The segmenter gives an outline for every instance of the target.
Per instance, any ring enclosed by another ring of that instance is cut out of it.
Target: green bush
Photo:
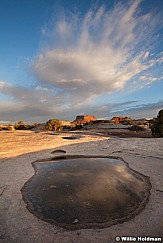
[[[62,122],[56,119],[52,119],[48,121],[47,121],[45,125],[45,130],[54,131],[61,131],[63,128]]]
[[[25,124],[23,121],[19,121],[17,124],[16,122],[14,126],[15,130],[25,130],[29,129],[30,125]]]
[[[35,123],[31,125],[27,124],[26,124],[22,121],[18,121],[20,122],[15,123],[14,128],[17,130],[29,130],[37,127],[41,124],[38,123]]]
[[[123,125],[133,125],[134,123],[132,119],[130,118],[126,117],[119,122],[120,123]]]
[[[155,119],[151,128],[152,134],[153,136],[158,137],[163,137],[163,109],[161,109],[158,114],[157,118]]]

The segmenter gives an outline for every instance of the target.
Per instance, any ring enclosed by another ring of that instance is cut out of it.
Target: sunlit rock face
[[[127,164],[118,158],[98,157],[66,156],[55,158],[50,161],[38,161],[33,163],[34,168],[36,173],[30,180],[26,182],[22,189],[23,200],[26,202],[28,210],[43,220],[69,230],[74,230],[84,228],[102,228],[127,221],[142,211],[148,201],[151,186],[148,178],[137,172],[130,169]]]
[[[96,117],[87,115],[79,115],[75,117],[77,118],[73,121],[76,122],[80,122],[84,124],[84,123],[88,123],[92,121],[95,121],[96,119]]]

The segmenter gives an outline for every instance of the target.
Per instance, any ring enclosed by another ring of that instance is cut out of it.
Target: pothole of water
[[[114,224],[122,223],[132,218],[142,211],[148,201],[151,187],[149,179],[141,174],[129,168],[129,167],[121,158],[110,157],[72,156],[63,156],[61,157],[54,158],[49,161],[34,162],[33,166],[35,170],[35,174],[30,180],[26,182],[21,191],[24,199],[30,212],[34,214],[41,219],[66,229],[69,230],[74,230],[84,228],[102,228],[110,226]]]

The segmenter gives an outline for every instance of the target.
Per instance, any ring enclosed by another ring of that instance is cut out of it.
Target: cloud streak
[[[103,118],[107,119],[117,115],[127,115],[131,116],[135,118],[146,117],[152,117],[157,115],[159,109],[163,108],[163,100],[158,102],[147,104],[141,104],[137,101],[130,101],[118,103],[112,103],[101,105],[91,105],[86,107],[85,105],[77,105],[72,108],[63,105],[62,96],[57,96],[51,92],[48,88],[42,88],[41,86],[37,86],[31,90],[23,87],[15,87],[10,84],[0,80],[0,93],[8,95],[13,99],[7,102],[5,101],[0,103],[0,118],[6,121],[10,121],[12,122],[24,119],[28,122],[40,121],[42,122],[47,120],[51,118],[56,118],[73,120],[78,113],[84,113],[91,114],[99,118]]]
[[[76,114],[83,113],[89,113],[94,114],[98,117],[111,117],[113,113],[120,109],[135,114],[137,110],[141,112],[140,107],[130,107],[136,101],[129,101],[129,103],[107,104],[107,101],[100,106],[94,102],[105,94],[112,95],[118,91],[127,91],[134,92],[144,87],[148,87],[162,79],[159,68],[157,75],[151,71],[156,67],[161,66],[163,61],[161,53],[153,55],[158,31],[162,25],[161,18],[159,13],[145,13],[141,12],[141,0],[134,1],[119,1],[111,10],[104,6],[93,6],[84,16],[77,14],[61,15],[51,28],[44,28],[42,34],[50,39],[50,45],[40,51],[31,64],[31,71],[38,83],[33,86],[26,88],[12,85],[4,81],[0,81],[0,92],[10,97],[9,101],[0,103],[0,115],[3,120],[19,120],[24,119],[28,121],[35,120],[45,120],[54,117],[72,120]],[[159,101],[156,106],[160,107]],[[127,104],[129,107],[128,111],[126,108]],[[144,109],[149,107],[144,105]]]
[[[105,92],[112,92],[123,89],[128,84],[132,87],[133,83],[132,80],[135,76],[147,71],[158,63],[163,61],[159,58],[152,59],[150,55],[150,48],[153,40],[152,35],[156,27],[160,22],[159,16],[154,16],[150,13],[144,15],[138,14],[138,7],[141,1],[130,1],[127,5],[120,3],[116,5],[113,9],[108,10],[103,6],[89,10],[83,18],[73,15],[70,19],[65,16],[56,23],[55,29],[57,29],[55,37],[60,43],[54,43],[54,47],[45,51],[41,52],[39,56],[33,61],[33,69],[36,77],[42,84],[50,84],[54,89],[62,91],[63,99],[69,104],[86,101],[92,97],[95,97]],[[157,80],[151,77],[149,81],[153,82]],[[138,78],[137,83],[141,83],[141,79]],[[137,88],[142,87],[142,85],[137,85]],[[145,86],[146,82],[142,84]]]
[[[19,86],[15,86],[11,84],[4,81],[0,81],[0,93],[8,96],[9,97],[8,101],[2,101],[0,104],[0,115],[3,119],[8,120],[15,121],[24,119],[28,121],[32,121],[37,120],[43,121],[54,115],[55,116],[59,115],[60,113],[60,108],[61,104],[63,107],[62,99],[63,98],[58,95],[54,94],[52,90],[39,86],[27,88]],[[64,111],[64,106],[63,109]]]

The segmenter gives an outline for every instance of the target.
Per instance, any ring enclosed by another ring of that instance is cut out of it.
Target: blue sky
[[[163,73],[162,69],[163,55],[163,19],[163,0],[137,0],[111,1],[103,0],[99,1],[59,0],[0,0],[0,7],[0,121],[14,122],[21,120],[28,122],[42,122],[52,118],[72,120],[79,114],[87,114],[94,115],[98,118],[110,118],[116,115],[127,115],[135,118],[146,117],[154,117],[163,106]]]

